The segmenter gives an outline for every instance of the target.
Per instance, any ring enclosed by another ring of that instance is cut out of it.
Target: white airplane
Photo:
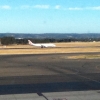
[[[46,43],[41,44],[37,43],[39,44],[33,43],[29,40],[28,39],[28,44],[32,46],[35,46],[43,48],[50,47],[56,47],[56,45],[54,44],[48,43],[44,44]]]

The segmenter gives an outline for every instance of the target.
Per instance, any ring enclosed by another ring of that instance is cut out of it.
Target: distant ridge
[[[78,39],[83,38],[100,38],[100,33],[79,33],[81,34],[77,33],[46,33],[38,34],[34,33],[36,34],[28,33],[0,33],[0,38],[4,37],[8,36],[7,37],[11,36],[15,38],[30,38],[41,39],[48,38],[59,39],[70,38],[74,38]]]

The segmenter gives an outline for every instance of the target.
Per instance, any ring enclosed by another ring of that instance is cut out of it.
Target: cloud
[[[23,5],[19,7],[22,9],[49,9],[51,7],[48,5],[35,5],[29,6],[31,5]]]
[[[67,8],[60,5],[51,6],[49,5],[23,5],[19,7],[13,7],[13,9],[17,8],[18,9],[55,9],[60,10],[58,9],[62,10],[66,10],[75,11],[88,10],[100,10],[100,6],[88,7],[71,7]],[[8,5],[2,5],[1,7],[0,5],[0,9],[3,9],[8,10],[12,9],[12,7]]]
[[[70,7],[70,8],[67,9],[70,10],[83,10],[83,8],[77,7],[73,7],[75,8]]]
[[[82,7],[84,8],[80,7],[71,7],[66,10],[100,10],[100,6],[96,6],[98,7]]]
[[[60,9],[62,7],[60,5],[56,5],[55,8],[56,9]]]
[[[33,8],[45,9],[49,9],[51,7],[48,5],[36,5],[32,7],[35,7]]]
[[[2,5],[4,6],[0,6],[0,9],[4,9],[9,10],[12,8],[8,5]]]
[[[100,6],[96,6],[98,7],[88,7],[85,9],[92,10],[100,10]]]

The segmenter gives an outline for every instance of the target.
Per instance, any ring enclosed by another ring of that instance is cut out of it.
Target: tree
[[[14,44],[15,42],[15,38],[13,37],[5,37],[1,38],[1,44],[4,45]]]

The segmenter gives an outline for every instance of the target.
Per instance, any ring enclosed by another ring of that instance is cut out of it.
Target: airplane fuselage
[[[33,43],[29,40],[28,41],[29,45],[35,46],[43,48],[50,47],[55,47],[57,45],[49,43],[43,43],[41,44],[37,43],[39,44]]]

